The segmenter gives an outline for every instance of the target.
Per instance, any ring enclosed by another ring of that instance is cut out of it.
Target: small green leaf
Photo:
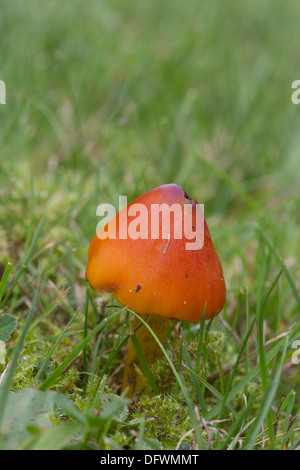
[[[0,341],[7,341],[9,338],[11,334],[17,327],[17,321],[14,316],[7,314],[3,314],[5,315],[0,315]]]
[[[81,426],[86,424],[86,418],[73,403],[66,396],[54,391],[41,391],[30,388],[25,388],[17,392],[9,392],[7,403],[4,412],[4,418],[2,430],[2,437],[4,437],[3,446],[4,450],[19,449],[59,449],[67,445],[71,438]],[[76,422],[71,425],[61,425],[53,426],[52,416],[54,415],[56,409],[62,413],[66,413],[75,418]]]
[[[32,432],[32,436],[30,437],[22,443],[20,449],[23,450],[58,450],[62,449],[68,445],[76,433],[80,429],[77,424],[65,423],[43,430],[38,429],[38,431]]]

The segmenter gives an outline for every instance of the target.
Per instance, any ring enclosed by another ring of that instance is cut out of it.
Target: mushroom
[[[85,277],[96,291],[110,292],[122,306],[125,306],[141,316],[149,325],[163,345],[167,334],[169,319],[175,319],[195,323],[201,321],[203,313],[208,320],[221,311],[225,302],[226,290],[222,267],[216,252],[202,211],[196,200],[189,197],[178,184],[166,184],[153,189],[139,197],[121,211],[103,227],[93,239],[89,249],[89,260]],[[124,373],[122,390],[127,389],[127,396],[131,396],[141,387],[141,381],[137,375],[135,365],[139,362],[130,340]],[[147,328],[143,325],[137,330],[136,335],[148,364],[153,363],[161,357],[161,350]],[[140,323],[136,317],[133,324],[135,328]],[[116,228],[115,237],[108,236]]]

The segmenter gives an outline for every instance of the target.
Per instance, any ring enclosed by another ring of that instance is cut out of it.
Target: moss
[[[203,342],[205,347],[210,351],[216,352],[219,354],[224,350],[225,344],[225,336],[223,332],[218,331],[214,330],[209,330],[206,334]]]
[[[52,348],[53,344],[53,340],[41,339],[43,328],[36,328],[27,335],[27,340],[20,356],[19,362],[15,372],[12,386],[12,390],[17,391],[32,384],[40,367]],[[64,337],[57,347],[46,367],[44,371],[38,379],[40,383],[50,374],[73,349],[73,345],[68,337]],[[75,389],[79,379],[79,373],[78,368],[74,365],[67,371],[62,376],[50,389],[71,393]],[[52,332],[57,334],[61,331],[57,328]]]
[[[257,381],[252,381],[247,384],[247,396],[250,397],[255,396],[254,402],[250,413],[247,419],[248,421],[255,417],[258,410],[259,410],[263,396],[263,391],[260,380],[255,380]],[[247,398],[245,394],[245,390],[243,388],[236,396],[232,403],[234,408],[237,412],[243,408],[245,404],[245,401]],[[242,370],[239,375],[235,378],[234,385],[237,385],[239,381],[243,378]]]
[[[182,436],[192,429],[191,421],[189,415],[186,405],[183,401],[179,399],[175,400],[172,396],[166,395],[153,395],[143,394],[136,402],[132,409],[132,414],[133,418],[145,418],[145,430],[144,437],[158,440],[162,445],[164,449],[175,449]],[[186,442],[191,442],[193,436],[189,435],[183,440]]]

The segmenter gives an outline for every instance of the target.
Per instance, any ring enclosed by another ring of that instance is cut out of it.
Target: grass
[[[15,316],[19,325],[5,344],[7,363],[0,365],[0,448],[133,449],[295,449],[300,447],[299,365],[293,363],[294,341],[300,338],[299,155],[300,109],[291,103],[291,83],[299,77],[298,48],[299,7],[296,1],[226,2],[226,10],[218,2],[180,1],[123,2],[89,0],[86,5],[76,0],[70,5],[53,0],[40,9],[37,1],[4,0],[0,22],[1,50],[0,77],[6,84],[6,104],[0,107],[0,312]],[[182,325],[179,341],[170,329],[162,360],[147,373],[153,380],[138,400],[130,402],[119,393],[132,313],[119,307],[111,296],[90,291],[84,277],[88,247],[97,225],[96,208],[103,201],[117,205],[119,194],[131,200],[154,186],[175,181],[205,206],[205,216],[224,271],[227,287],[227,300],[223,312],[211,322]]]

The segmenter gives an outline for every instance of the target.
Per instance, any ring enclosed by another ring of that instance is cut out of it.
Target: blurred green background
[[[95,232],[97,205],[104,202],[117,204],[119,195],[127,195],[129,200],[151,188],[165,183],[176,182],[205,206],[205,214],[224,269],[229,292],[252,286],[254,281],[255,229],[262,217],[266,232],[299,281],[299,195],[300,109],[291,102],[291,84],[300,75],[299,42],[300,7],[296,1],[212,1],[105,1],[40,2],[33,0],[25,1],[2,1],[0,23],[1,45],[0,79],[6,82],[8,104],[0,106],[0,151],[1,225],[0,252],[2,263],[9,259],[17,262],[23,254],[32,207],[31,179],[34,187],[35,203],[33,214],[35,224],[47,210],[43,241],[45,263],[56,262],[56,256],[69,256],[68,278],[72,289],[76,272],[82,282],[88,245]]]

